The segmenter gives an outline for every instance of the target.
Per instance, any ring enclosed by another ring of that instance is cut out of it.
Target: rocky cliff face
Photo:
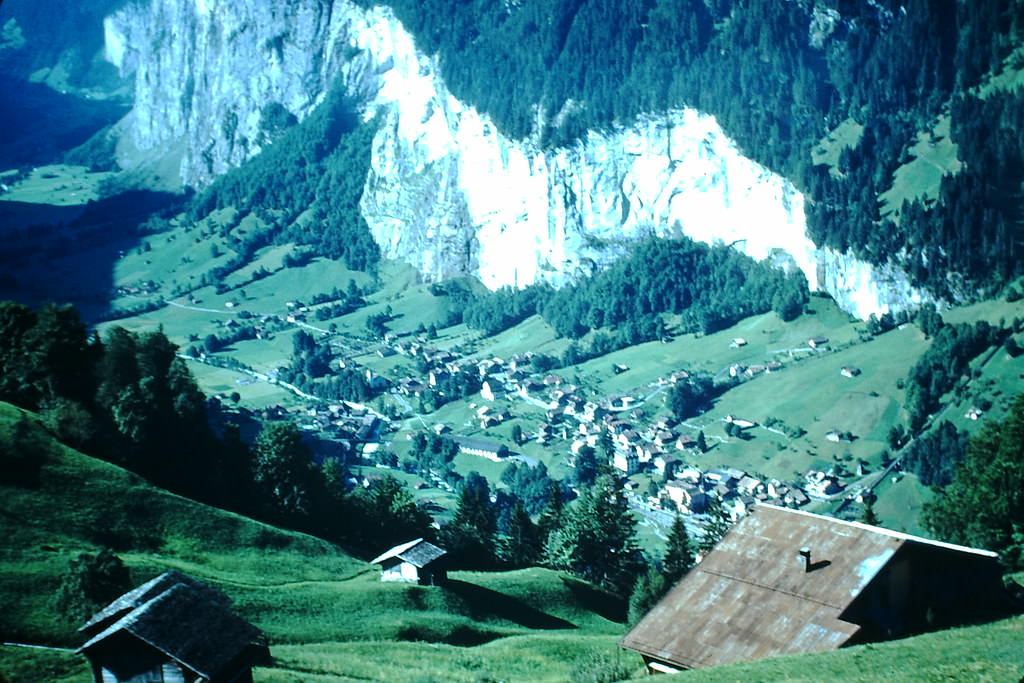
[[[376,116],[379,123],[361,209],[385,257],[411,262],[429,279],[472,273],[489,286],[524,285],[543,279],[559,283],[620,254],[623,241],[648,233],[689,236],[702,241],[730,243],[754,257],[802,269],[812,289],[825,288],[849,311],[859,317],[914,305],[923,298],[898,272],[883,272],[848,256],[818,249],[806,236],[802,196],[789,182],[741,155],[712,117],[687,109],[642,117],[618,130],[591,133],[571,148],[544,151],[531,142],[507,139],[488,119],[450,95],[434,60],[417,51],[412,38],[387,8],[362,9],[343,0],[242,2],[223,0],[151,0],[129,4],[105,22],[106,55],[125,75],[135,75],[135,107],[123,125],[122,163],[128,167],[154,156],[171,163],[174,182],[198,187],[257,153],[265,142],[259,114],[268,103],[279,103],[301,119],[319,103],[331,86],[339,82],[367,118]]]

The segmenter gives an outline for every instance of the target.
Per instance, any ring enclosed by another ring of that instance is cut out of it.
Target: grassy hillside
[[[232,597],[237,612],[267,632],[277,664],[260,672],[259,680],[306,680],[317,671],[332,679],[413,680],[429,669],[444,680],[476,680],[487,670],[497,677],[564,681],[572,661],[596,647],[610,654],[622,630],[623,605],[582,582],[542,568],[492,574],[457,572],[446,589],[381,583],[375,568],[318,539],[272,527],[168,493],[119,468],[77,453],[55,442],[33,416],[7,404],[0,404],[0,446],[4,454],[27,453],[39,463],[37,476],[0,483],[0,593],[6,608],[0,616],[0,640],[64,647],[78,646],[77,623],[64,620],[56,610],[55,594],[72,557],[111,546],[129,567],[135,584],[173,567],[220,587]],[[82,680],[82,661],[65,651],[0,647],[0,676],[10,680]],[[380,649],[388,649],[387,663],[380,663]]]
[[[831,680],[854,681],[898,680],[903,681],[1018,681],[1024,673],[1024,649],[1020,647],[1024,633],[1024,617],[1017,617],[985,625],[949,630],[886,643],[864,645],[818,654],[780,657],[759,662],[719,667],[713,669],[676,674],[670,680],[688,683],[728,681],[819,681],[826,677]]]

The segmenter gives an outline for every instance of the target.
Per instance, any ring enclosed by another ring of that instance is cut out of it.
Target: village
[[[306,408],[289,410],[277,404],[254,413],[239,406],[238,410],[265,420],[292,420],[308,435],[317,458],[334,457],[359,473],[348,480],[351,486],[369,486],[382,476],[366,468],[414,471],[412,463],[399,459],[400,440],[411,441],[416,433],[434,434],[454,443],[458,452],[498,463],[522,462],[535,467],[539,459],[516,449],[538,447],[572,472],[580,457],[604,458],[622,477],[634,510],[665,527],[676,511],[686,516],[698,534],[709,513],[724,513],[734,523],[760,502],[797,509],[814,502],[851,501],[863,503],[872,501],[871,484],[879,479],[860,462],[852,473],[840,465],[827,470],[809,469],[799,478],[784,481],[723,464],[701,469],[695,461],[714,446],[699,425],[675,419],[655,398],[690,380],[687,370],[676,370],[639,391],[602,395],[551,371],[550,364],[534,352],[476,358],[453,349],[436,348],[426,334],[386,332],[376,340],[347,337],[305,322],[314,311],[299,302],[291,302],[286,316],[261,316],[257,338],[295,326],[319,333],[331,352],[331,371],[358,373],[378,398],[374,401],[322,400],[281,380],[276,372],[252,373],[255,379],[279,383],[306,400]],[[734,383],[785,370],[778,360],[759,364],[732,364],[718,373]],[[434,420],[429,407],[461,400],[465,403],[467,419],[457,423]],[[753,429],[776,429],[730,414],[721,421],[726,434],[744,438]],[[453,483],[442,471],[428,470],[416,487],[454,491]],[[825,352],[830,340],[820,336],[809,338],[803,351]],[[396,356],[407,362],[391,366],[391,374],[370,368],[373,359],[393,361]],[[829,441],[852,440],[853,436],[833,429],[826,437]],[[495,435],[491,430],[512,420],[515,424],[510,434]],[[841,377],[854,378],[861,372],[857,367],[843,366]],[[431,498],[423,498],[426,509],[439,510]],[[743,338],[732,339],[733,348],[747,345]],[[629,371],[626,366],[616,365],[613,373]],[[236,320],[222,322],[238,331]],[[514,420],[528,413],[532,421]]]

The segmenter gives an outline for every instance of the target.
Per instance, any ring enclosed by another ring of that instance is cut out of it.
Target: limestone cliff
[[[644,117],[615,130],[591,133],[570,148],[551,150],[503,136],[487,118],[449,94],[435,60],[417,50],[413,39],[387,8],[362,9],[344,0],[268,0],[262,3],[221,0],[141,0],[127,5],[105,21],[106,55],[126,75],[135,75],[135,107],[123,125],[121,161],[127,167],[153,157],[172,162],[175,182],[198,187],[257,153],[266,142],[259,112],[276,102],[301,119],[339,82],[366,117],[377,117],[379,124],[362,202],[362,212],[385,257],[407,260],[431,280],[469,272],[489,286],[524,285],[542,279],[559,283],[620,254],[623,241],[649,232],[731,243],[754,257],[801,268],[812,289],[825,288],[850,312],[859,316],[907,307],[923,299],[899,272],[878,270],[849,256],[819,249],[806,237],[803,197],[788,181],[743,156],[713,118],[688,108]]]

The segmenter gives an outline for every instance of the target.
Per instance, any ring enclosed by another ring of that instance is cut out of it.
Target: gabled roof
[[[858,523],[762,504],[731,529],[708,556],[687,574],[620,642],[621,646],[681,668],[698,668],[777,655],[828,650],[842,646],[862,628],[844,619],[847,609],[904,545],[917,545],[993,563],[996,554],[947,544]],[[801,549],[809,550],[810,572],[801,564]]]
[[[410,563],[418,568],[422,568],[446,554],[446,551],[418,537],[417,539],[394,547],[372,560],[370,564],[378,564],[392,558],[397,558]]]
[[[105,629],[112,623],[177,584],[184,584],[204,593],[207,600],[227,606],[230,602],[229,598],[222,592],[204,583],[175,570],[171,570],[160,575],[124,594],[96,613],[84,624],[78,630],[89,637]]]
[[[262,632],[230,611],[223,593],[189,577],[173,572],[161,576],[118,599],[99,614],[106,613],[116,605],[131,603],[135,596],[150,594],[150,598],[134,607],[89,640],[77,652],[99,651],[107,639],[121,633],[128,633],[206,678],[215,680],[233,665],[237,665],[240,656],[248,652],[262,654],[267,652]],[[219,595],[224,600],[210,599]],[[95,616],[89,623],[98,623]]]

